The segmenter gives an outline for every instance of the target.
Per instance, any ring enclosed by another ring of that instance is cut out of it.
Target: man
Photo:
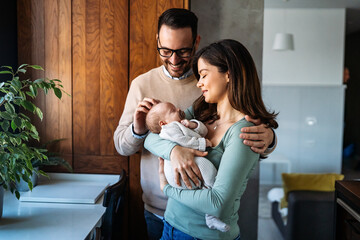
[[[200,37],[197,33],[197,17],[191,11],[183,9],[168,9],[159,18],[157,40],[157,48],[163,65],[153,69],[133,80],[127,97],[124,110],[114,135],[115,147],[120,154],[128,156],[142,149],[141,164],[141,184],[143,192],[143,200],[145,204],[145,218],[147,225],[149,239],[160,239],[162,232],[163,224],[162,219],[166,206],[167,199],[161,191],[159,186],[158,165],[158,158],[143,148],[143,143],[148,131],[145,122],[145,117],[151,106],[159,100],[173,103],[183,110],[190,106],[201,94],[201,90],[196,87],[197,81],[191,70],[191,58],[199,47]],[[187,186],[191,186],[189,178],[198,184],[197,175],[201,179],[200,171],[193,160],[194,156],[205,156],[206,153],[177,146],[171,152],[171,160],[175,170],[175,181],[179,184],[180,175]],[[249,119],[259,126],[244,128],[242,132],[250,132],[254,134],[241,134],[245,144],[251,146],[254,152],[263,153],[273,141],[274,135],[271,129],[267,128],[257,120]]]

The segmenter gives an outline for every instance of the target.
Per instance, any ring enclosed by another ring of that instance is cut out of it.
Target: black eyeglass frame
[[[157,50],[160,56],[167,58],[170,58],[175,52],[179,58],[190,58],[196,42],[196,40],[195,38],[193,44],[191,48],[182,48],[174,50],[173,49],[165,48],[161,48],[157,47]],[[186,50],[190,51],[190,55],[185,57],[181,56],[179,56],[178,52]],[[164,50],[162,49],[166,50],[171,51],[171,52],[170,56],[165,56],[160,53],[161,50]],[[158,43],[161,44],[159,37],[158,39]]]

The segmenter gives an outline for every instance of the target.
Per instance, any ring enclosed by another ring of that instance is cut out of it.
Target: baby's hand
[[[182,124],[186,127],[190,128],[191,129],[195,129],[198,125],[196,122],[190,121],[186,119],[182,120],[181,119],[181,124]]]
[[[206,141],[206,147],[212,147],[212,144],[210,140],[209,139],[205,139]]]

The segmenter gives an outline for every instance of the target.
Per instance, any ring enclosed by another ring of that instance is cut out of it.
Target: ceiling
[[[357,31],[360,31],[360,0],[264,0],[264,4],[265,8],[324,8],[346,8],[346,34],[350,34]]]

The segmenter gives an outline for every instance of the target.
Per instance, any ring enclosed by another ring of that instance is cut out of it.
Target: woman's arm
[[[147,137],[144,143],[144,147],[148,150],[155,155],[167,160],[170,160],[170,155],[172,150],[177,144],[169,140],[162,139],[158,134],[150,133]],[[192,107],[190,107],[184,111],[185,113],[185,118],[190,120],[193,116],[193,112]]]
[[[202,181],[202,176],[200,171],[197,165],[194,160],[194,156],[206,156],[207,153],[192,149],[185,148],[177,145],[170,141],[162,139],[156,134],[149,134],[146,139],[144,143],[144,147],[152,153],[164,159],[171,160],[173,169],[174,169],[175,183],[180,186],[181,184],[179,175],[187,187],[191,190],[192,186],[190,180],[190,178],[195,185],[200,186],[199,178]],[[189,107],[185,112],[186,118],[189,119],[194,117],[192,107]]]
[[[254,153],[248,146],[244,145],[239,137],[241,127],[249,126],[248,122],[243,121],[236,125],[224,138],[224,150],[215,183],[212,189],[190,190],[180,190],[167,185],[164,188],[165,195],[176,200],[189,207],[197,211],[220,217],[224,214],[232,214],[236,200],[240,201],[240,198],[246,187],[247,182],[251,172],[258,162],[259,154]]]

